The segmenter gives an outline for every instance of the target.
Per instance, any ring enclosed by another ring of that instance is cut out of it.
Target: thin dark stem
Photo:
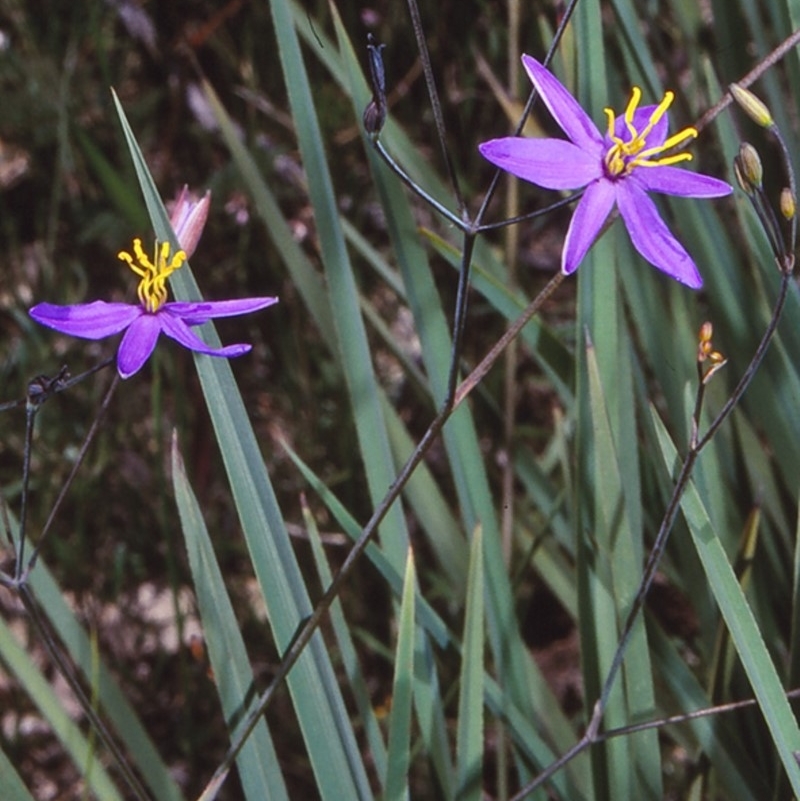
[[[537,786],[548,780],[562,768],[590,746],[623,736],[627,736],[644,731],[662,728],[753,707],[757,705],[757,699],[751,698],[708,707],[690,712],[611,729],[605,732],[596,733],[591,740],[585,735],[536,778],[543,780]],[[509,801],[523,801],[532,790],[529,784],[512,797]],[[785,693],[787,699],[797,698],[800,694],[800,688]]]
[[[377,137],[373,137],[372,142],[377,152],[399,179],[414,193],[450,222],[465,232],[469,227],[461,218],[442,204],[415,182],[391,156]]]
[[[560,200],[540,209],[505,219],[495,223],[489,223],[477,225],[474,229],[476,233],[483,233],[504,228],[517,223],[529,221],[571,204],[583,195],[584,190],[580,190]]]
[[[111,401],[121,379],[118,373],[115,373],[112,381],[101,404],[97,414],[83,442],[74,464],[51,510],[33,551],[29,562],[22,577],[26,576],[32,570],[58,511],[68,492],[104,418]],[[19,563],[23,563],[20,558]]]
[[[418,6],[416,0],[407,0],[413,28],[422,65],[438,138],[445,164],[449,182],[456,200],[457,207],[462,218],[466,221],[468,217],[467,207],[461,191],[457,176],[446,142],[446,131],[442,109],[434,77],[432,65]]]
[[[450,365],[447,386],[447,390],[442,409],[442,414],[447,414],[452,407],[458,380],[460,356],[467,314],[472,259],[476,238],[475,234],[466,233],[464,237],[454,315]]]
[[[24,580],[17,588],[20,599],[27,614],[52,660],[74,694],[91,725],[97,733],[112,756],[119,770],[137,801],[150,801],[151,797],[129,765],[122,750],[99,715],[75,673],[68,659],[63,652],[49,623],[41,613],[37,602]]]
[[[20,516],[17,541],[15,551],[15,581],[20,581],[23,575],[25,536],[27,523],[31,457],[33,432],[36,414],[39,407],[29,402],[26,407],[26,423],[23,460],[22,487]]]

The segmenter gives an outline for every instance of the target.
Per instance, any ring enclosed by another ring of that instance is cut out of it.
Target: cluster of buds
[[[714,350],[712,341],[713,329],[711,322],[705,321],[701,327],[698,338],[698,343],[697,360],[699,373],[703,384],[708,383],[712,376],[726,364],[727,360],[721,352]]]
[[[743,142],[734,161],[734,171],[739,185],[748,196],[768,237],[775,257],[781,270],[787,273],[793,269],[796,232],[796,201],[793,171],[784,140],[767,106],[750,91],[737,84],[730,84],[730,91],[733,98],[746,114],[758,125],[764,128],[774,136],[781,147],[784,163],[790,186],[782,188],[777,206],[783,219],[789,223],[790,234],[785,234],[785,226],[780,224],[773,206],[769,201],[763,187],[763,169],[758,152],[752,145]]]

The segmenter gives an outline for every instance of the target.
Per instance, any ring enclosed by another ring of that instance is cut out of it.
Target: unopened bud
[[[786,220],[791,220],[795,217],[796,211],[796,200],[791,190],[787,187],[782,189],[780,197],[780,209],[782,214]]]
[[[770,127],[774,125],[774,121],[770,112],[766,105],[751,92],[735,83],[731,83],[729,87],[732,97],[751,119],[759,125],[766,128]]]
[[[763,169],[758,153],[754,147],[748,143],[742,143],[734,160],[734,172],[741,188],[750,196],[762,187]]]
[[[363,114],[363,122],[365,131],[372,137],[377,137],[380,133],[384,125],[386,118],[386,108],[384,104],[373,99],[366,107]]]
[[[701,370],[701,379],[704,384],[708,382],[715,373],[725,365],[727,361],[723,354],[713,349],[712,337],[713,333],[713,328],[711,323],[707,321],[703,323],[700,329],[698,339],[698,351],[697,360],[699,364],[709,362],[708,366]]]
[[[188,187],[184,186],[175,202],[171,213],[170,222],[181,249],[186,253],[186,259],[190,258],[195,250],[206,223],[210,206],[210,192],[206,192],[202,198],[198,199],[189,192]]]

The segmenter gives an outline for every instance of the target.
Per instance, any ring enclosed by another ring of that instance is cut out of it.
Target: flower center
[[[180,268],[186,259],[186,253],[182,250],[177,250],[170,259],[170,245],[168,241],[159,244],[156,240],[154,258],[152,262],[143,250],[141,239],[135,238],[133,242],[134,255],[124,251],[118,253],[118,258],[127,263],[134,272],[141,277],[137,290],[138,297],[142,305],[148,312],[153,313],[159,309],[167,299],[166,279],[175,271]]]
[[[641,131],[637,130],[634,119],[642,93],[638,87],[633,87],[631,99],[624,114],[624,120],[629,137],[627,141],[616,135],[614,111],[608,107],[604,109],[608,119],[608,135],[614,143],[605,154],[604,162],[607,173],[612,178],[623,177],[631,173],[635,167],[664,166],[691,160],[692,154],[683,153],[655,158],[658,154],[671,149],[687,139],[696,137],[698,133],[695,128],[688,127],[675,134],[658,146],[647,147],[647,138],[673,102],[675,94],[669,90],[659,105],[655,108]]]

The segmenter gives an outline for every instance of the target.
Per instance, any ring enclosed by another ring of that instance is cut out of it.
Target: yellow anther
[[[124,251],[118,253],[118,258],[126,263],[141,279],[137,288],[137,294],[142,305],[150,313],[156,312],[167,299],[166,279],[184,263],[186,256],[183,250],[176,251],[170,259],[171,248],[169,242],[156,243],[154,251],[154,258],[152,262],[143,249],[141,239],[137,238],[133,240],[134,255]]]
[[[611,109],[605,109],[609,124],[609,137],[615,142],[605,155],[605,163],[609,176],[616,177],[629,174],[636,166],[665,166],[691,160],[691,154],[684,153],[656,158],[652,157],[671,149],[688,139],[697,137],[697,129],[690,127],[686,128],[668,138],[665,142],[657,146],[646,148],[646,139],[668,110],[675,97],[674,92],[668,91],[660,103],[652,112],[644,128],[639,132],[634,125],[634,116],[641,97],[641,89],[633,86],[631,98],[624,114],[624,119],[631,138],[626,142],[615,134],[615,118]]]
[[[633,124],[633,118],[641,97],[641,91],[639,87],[635,86],[632,89],[631,99],[626,109],[625,116],[625,121],[632,138],[636,138],[637,134],[636,130]]]

